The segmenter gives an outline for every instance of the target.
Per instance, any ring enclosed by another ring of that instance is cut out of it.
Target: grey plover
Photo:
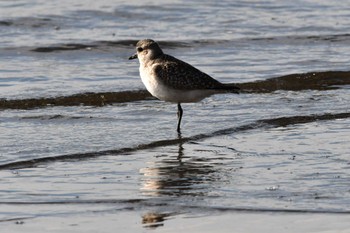
[[[161,100],[177,103],[178,109],[177,114],[178,118],[177,130],[180,134],[180,126],[183,113],[181,103],[197,102],[213,94],[227,92],[238,93],[239,88],[234,84],[224,84],[216,80],[187,63],[167,54],[164,54],[162,50],[156,42],[150,39],[145,39],[139,41],[136,45],[136,54],[132,55],[129,60],[138,58],[140,65],[139,70],[142,81],[148,91],[155,97]]]

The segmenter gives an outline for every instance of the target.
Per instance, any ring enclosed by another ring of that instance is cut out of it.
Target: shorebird
[[[140,65],[139,70],[142,81],[148,91],[155,97],[161,100],[169,102],[177,103],[178,109],[177,114],[178,118],[177,130],[180,134],[180,128],[183,112],[181,105],[181,103],[186,103],[197,102],[211,95],[226,92],[238,93],[239,88],[234,84],[225,84],[218,81],[189,64],[174,57],[163,53],[163,52],[156,41],[149,39],[145,39],[137,42],[136,47],[136,53],[128,58],[129,60],[138,58]]]

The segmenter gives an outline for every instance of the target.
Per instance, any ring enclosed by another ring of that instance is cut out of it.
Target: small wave
[[[0,99],[0,109],[25,109],[42,108],[56,106],[77,106],[81,105],[96,106],[103,106],[108,104],[130,102],[132,101],[145,100],[153,97],[145,90],[138,90],[136,91],[108,92],[98,93],[84,93],[67,96],[56,97],[48,98],[24,99],[6,100],[8,99]]]
[[[43,17],[19,17],[17,18],[9,19],[0,21],[0,26],[12,27],[27,28],[36,28],[51,27],[55,29],[57,29],[58,22],[53,18]]]
[[[243,43],[248,43],[250,44],[254,42],[256,43],[273,44],[300,44],[320,42],[331,42],[344,43],[342,42],[350,43],[350,34],[336,34],[334,35],[316,35],[294,36],[265,37],[242,38],[233,40],[219,39],[186,40],[181,41],[161,40],[157,41],[162,48],[170,49],[175,48],[183,48],[203,46],[214,46],[219,45],[224,46],[239,47]],[[146,39],[144,38],[138,38],[137,40],[133,39],[120,40],[112,41],[97,41],[89,43],[76,43],[60,44],[49,46],[44,46],[32,48],[29,48],[29,51],[42,53],[55,52],[69,51],[74,50],[85,50],[89,48],[104,49],[119,47],[128,47],[132,48],[135,46],[139,39]],[[14,23],[10,21],[0,21],[0,26],[10,26]]]
[[[304,44],[308,42],[313,42],[311,43],[320,42],[349,42],[350,38],[350,34],[332,34],[326,35],[328,34],[324,35],[306,35],[298,36],[300,35],[286,36],[267,37],[249,38],[247,39],[250,41],[256,41],[268,43],[272,43],[277,44],[275,43],[282,44],[297,44],[301,43]]]
[[[321,35],[299,36],[268,37],[263,37],[243,38],[231,40],[221,39],[184,40],[180,41],[164,40],[157,40],[161,47],[166,49],[185,48],[209,46],[240,47],[243,44],[252,44],[256,43],[263,44],[286,44],[284,45],[312,43],[313,44],[318,42],[322,43],[326,42],[339,43],[350,43],[350,34],[338,34],[336,35]],[[146,39],[144,38],[139,38],[137,39],[133,39],[102,41],[96,41],[84,43],[76,42],[78,43],[66,43],[35,47],[11,47],[3,48],[7,51],[26,51],[38,53],[70,52],[71,51],[88,50],[95,49],[92,51],[111,51],[115,52],[115,48],[125,48],[133,50],[139,39]],[[55,23],[43,20],[42,23],[33,24],[31,27],[43,27],[48,25],[59,31],[60,26],[55,26]],[[17,22],[9,20],[0,21],[0,27],[10,27],[16,25]]]
[[[260,208],[230,207],[218,207],[210,206],[206,207],[202,206],[191,205],[187,205],[185,208],[191,209],[195,209],[203,211],[207,211],[226,212],[239,212],[258,213],[262,213],[266,212],[273,213],[280,213],[307,214],[350,214],[350,211],[344,210],[319,209],[290,209],[268,208]]]
[[[71,161],[87,159],[103,156],[112,155],[123,155],[141,150],[152,149],[160,147],[176,145],[196,141],[219,136],[228,135],[234,133],[246,131],[259,128],[272,128],[285,127],[290,125],[310,123],[316,121],[327,120],[344,119],[350,117],[350,112],[333,114],[328,113],[317,115],[296,116],[286,117],[282,117],[271,119],[259,120],[250,124],[248,124],[236,127],[231,127],[219,130],[206,134],[200,134],[189,137],[181,137],[173,139],[156,141],[150,143],[138,145],[139,146],[109,150],[83,153],[69,154],[37,158],[28,160],[12,162],[0,165],[0,170],[17,169],[22,169],[30,167],[35,167],[41,164],[47,163],[51,163],[59,161]]]
[[[44,47],[38,47],[30,50],[30,51],[37,52],[43,52],[47,53],[50,52],[62,51],[79,50],[83,50],[91,48],[95,48],[98,46],[96,45],[75,44],[65,44],[63,45],[54,46]]]
[[[311,90],[329,90],[342,88],[342,86],[350,85],[350,71],[329,71],[327,72],[315,72],[300,74],[293,74],[259,81],[235,84],[240,88],[242,93],[267,93],[282,90],[294,91]],[[103,106],[109,104],[154,99],[146,90],[137,90],[135,91],[107,92],[95,93],[84,93],[66,96],[48,98],[26,99],[16,99],[14,100],[0,99],[0,109],[23,109],[42,108],[56,106],[77,106],[81,105],[94,106]]]
[[[70,120],[74,120],[83,119],[88,117],[71,116],[67,116],[59,114],[55,114],[57,115],[52,115],[34,116],[29,116],[21,117],[22,120],[55,120],[65,120],[69,119]],[[88,119],[90,119],[93,117],[89,117]]]
[[[242,90],[253,93],[264,93],[276,91],[281,90],[296,91],[309,90],[326,90],[337,89],[343,86],[350,84],[350,71],[327,71],[325,72],[314,72],[299,74],[292,74],[260,81],[245,83],[237,84]]]
[[[266,212],[273,213],[314,214],[350,214],[350,211],[346,210],[320,209],[308,209],[266,208],[240,207],[225,207],[215,206],[193,205],[186,205],[171,203],[164,202],[159,200],[159,198],[155,199],[151,198],[145,199],[93,199],[91,200],[87,199],[83,200],[77,199],[73,200],[53,201],[39,201],[27,202],[23,201],[7,202],[0,202],[0,205],[23,205],[21,206],[30,205],[91,205],[110,204],[124,206],[124,208],[118,208],[118,210],[130,210],[130,208],[134,208],[157,207],[157,206],[161,207],[168,206],[175,211],[170,213],[164,214],[160,214],[164,217],[179,214],[178,210],[180,209],[184,212],[191,210],[197,210],[201,212],[237,212],[258,213],[262,213]],[[10,219],[0,220],[0,222],[20,220],[32,218],[34,217],[26,217],[22,218],[14,218]]]
[[[78,43],[58,44],[58,45],[38,47],[34,48],[29,48],[29,51],[34,52],[47,53],[56,52],[80,50],[88,50],[92,48],[97,49],[115,48],[126,47],[133,49],[138,41],[139,40],[119,40],[115,41],[99,41],[86,44]],[[190,43],[178,41],[158,41],[158,42],[162,47],[167,48],[191,47]]]
[[[11,21],[0,21],[0,26],[9,26],[13,25],[13,22]]]

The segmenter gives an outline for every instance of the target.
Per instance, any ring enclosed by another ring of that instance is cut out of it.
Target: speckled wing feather
[[[223,89],[224,85],[206,74],[197,69],[189,64],[175,58],[169,55],[164,54],[156,59],[155,62],[154,72],[161,83],[175,89],[184,90],[214,89]]]

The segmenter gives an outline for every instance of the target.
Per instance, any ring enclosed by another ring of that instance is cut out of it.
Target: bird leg
[[[182,108],[179,102],[178,105],[178,111],[177,113],[178,119],[177,132],[181,133],[180,132],[180,126],[182,118],[183,112]]]

